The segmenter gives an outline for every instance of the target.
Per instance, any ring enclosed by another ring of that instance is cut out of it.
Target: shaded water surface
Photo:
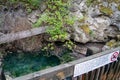
[[[37,71],[41,71],[39,70],[45,69],[51,67],[57,66],[57,65],[69,62],[74,60],[77,59],[70,54],[71,52],[70,50],[66,49],[61,51],[63,53],[61,53],[62,55],[58,58],[57,56],[51,55],[52,56],[44,55],[49,53],[45,51],[44,53],[44,51],[34,52],[10,52],[6,54],[8,55],[4,56],[3,64],[3,68],[6,74],[9,75],[14,78],[17,77],[31,73]]]
[[[6,54],[8,55],[4,57],[4,59],[3,63],[4,63],[3,67],[6,73],[9,73],[10,76],[15,77],[21,76],[29,73],[37,71],[48,68],[48,67],[52,67],[60,64],[61,63],[59,58],[55,56],[51,55],[53,56],[47,56],[43,55],[40,53],[26,53],[28,52],[22,53],[18,53],[14,52],[12,53]]]

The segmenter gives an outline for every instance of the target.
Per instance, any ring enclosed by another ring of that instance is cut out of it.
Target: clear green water
[[[17,77],[28,74],[29,73],[30,73],[44,69],[51,67],[56,66],[62,63],[65,63],[70,61],[75,60],[69,53],[72,51],[66,50],[62,51],[62,54],[63,52],[62,57],[61,55],[59,59],[58,57],[53,55],[49,56],[41,55],[45,53],[46,52],[39,52],[31,53],[33,52],[29,53],[27,52],[21,53],[23,52],[19,53],[13,52],[12,53],[8,53],[4,58],[3,64],[3,68],[5,72],[9,72],[10,73],[9,75],[14,78]]]
[[[20,76],[33,72],[48,68],[48,67],[52,67],[60,64],[60,61],[58,57],[54,56],[50,56],[50,57],[42,55],[35,53],[36,54],[31,53],[33,54],[29,53],[10,53],[6,56],[5,57],[3,63],[4,63],[3,67],[5,71],[5,72],[9,72],[12,77],[16,77]]]

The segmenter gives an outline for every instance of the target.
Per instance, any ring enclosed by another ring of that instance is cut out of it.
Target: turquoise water
[[[29,73],[37,71],[51,67],[55,66],[60,64],[60,61],[58,57],[54,56],[46,56],[42,55],[39,53],[33,53],[35,54],[31,53],[17,53],[13,52],[15,53],[10,53],[6,56],[5,57],[3,63],[4,63],[3,67],[5,71],[5,72],[9,72],[10,74],[10,76],[15,77],[21,76]]]
[[[63,49],[62,54],[58,59],[58,57],[53,55],[49,56],[45,56],[45,54],[48,52],[41,52],[43,51],[37,52],[16,52],[8,53],[5,57],[4,55],[3,68],[5,72],[5,73],[9,73],[10,76],[14,78],[17,77],[28,74],[33,72],[38,71],[51,67],[57,66],[57,65],[65,63],[76,59],[69,54],[70,53],[72,52],[69,50],[64,50]]]

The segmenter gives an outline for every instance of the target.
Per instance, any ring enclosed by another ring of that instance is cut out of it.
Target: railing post
[[[2,68],[2,62],[0,60],[0,80],[6,80],[3,69]]]

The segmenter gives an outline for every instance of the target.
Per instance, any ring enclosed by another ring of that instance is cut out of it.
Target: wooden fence
[[[21,76],[21,77],[16,78],[12,80],[120,80],[120,53],[117,60],[116,60],[114,58],[117,58],[115,55],[113,57],[111,56],[111,52],[113,54],[116,53],[117,50],[119,54],[120,47],[96,54],[82,59],[77,60],[65,64],[61,64],[61,65],[55,67],[49,68],[49,69],[45,69],[46,70],[38,71],[38,72],[36,72],[27,75],[29,75]],[[79,67],[80,65],[83,65],[83,63],[89,62],[90,60],[92,61],[93,59],[94,61],[97,60],[96,62],[99,62],[98,64],[95,65],[94,62],[93,63],[90,63],[90,65],[84,65],[83,68],[79,68],[78,73],[77,75],[79,75],[79,76],[75,76],[75,73],[77,73],[75,72],[75,67]],[[82,71],[84,72],[84,70],[83,69],[89,67],[90,65],[92,65],[90,69],[94,69],[84,73],[84,74],[79,75],[79,72]],[[110,63],[106,63],[107,62],[107,60],[112,60]],[[99,61],[100,58],[102,59],[103,58],[104,60],[101,61]],[[100,66],[100,65],[104,64],[103,66]],[[102,64],[100,62],[102,62]],[[106,63],[105,65],[104,63]],[[105,62],[104,62],[105,59]],[[98,67],[95,67],[98,66]],[[109,54],[110,54],[110,55]],[[113,61],[114,60],[114,61]],[[100,64],[99,63],[100,63]],[[79,66],[78,66],[79,65]]]

